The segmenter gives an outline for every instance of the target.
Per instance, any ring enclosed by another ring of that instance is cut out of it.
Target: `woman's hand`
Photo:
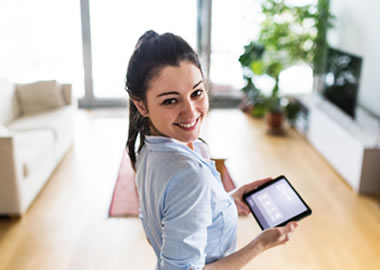
[[[243,195],[248,192],[253,190],[265,183],[273,179],[271,178],[266,178],[260,180],[254,181],[250,183],[237,188],[230,193],[231,197],[234,199],[238,212],[239,215],[247,215],[251,212],[248,206],[243,199]]]
[[[297,222],[292,221],[294,222],[290,222],[285,226],[268,229],[264,231],[256,238],[251,242],[251,244],[257,246],[255,247],[259,247],[261,251],[264,251],[268,249],[285,243],[290,240],[290,237],[293,232],[298,225]]]
[[[297,226],[297,222],[289,222],[286,226],[269,229],[264,231],[247,245],[243,247],[237,251],[210,264],[207,264],[204,269],[211,270],[222,269],[224,270],[231,269],[235,270],[243,267],[253,259],[268,249],[285,243],[289,240],[291,235]]]

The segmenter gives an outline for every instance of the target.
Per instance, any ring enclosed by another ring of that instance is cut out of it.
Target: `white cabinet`
[[[317,151],[321,153],[324,157],[349,184],[355,191],[365,193],[380,193],[380,149],[378,140],[379,138],[379,119],[374,118],[364,111],[359,111],[356,120],[351,119],[332,104],[317,96],[305,96],[300,98],[301,103],[307,108],[307,116],[303,115],[302,120],[307,119],[307,129],[300,130]]]

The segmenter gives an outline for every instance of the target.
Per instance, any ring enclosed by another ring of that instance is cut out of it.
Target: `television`
[[[362,58],[347,52],[334,48],[330,47],[328,48],[324,82],[324,88],[322,94],[325,98],[334,104],[344,112],[354,119],[355,117],[355,112],[357,101],[360,79],[362,62]]]

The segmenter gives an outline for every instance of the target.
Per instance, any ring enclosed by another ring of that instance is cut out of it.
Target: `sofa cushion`
[[[12,132],[28,131],[44,129],[52,132],[56,141],[59,140],[59,136],[63,136],[67,133],[65,131],[67,123],[71,123],[74,116],[74,112],[72,106],[65,106],[58,109],[52,110],[48,112],[24,116],[17,119],[6,127]]]
[[[13,135],[15,138],[16,149],[17,155],[22,164],[23,174],[23,179],[28,179],[29,176],[39,171],[40,170],[44,170],[42,166],[45,166],[54,159],[54,138],[53,133],[47,130],[35,130],[31,131],[16,132]]]
[[[56,108],[65,105],[64,97],[60,88],[56,81],[52,80],[53,81],[41,81],[29,84],[20,84],[16,85],[16,89],[20,102],[20,108],[23,114],[31,114]]]
[[[63,97],[64,97],[64,100],[67,105],[69,105],[73,103],[72,90],[72,85],[70,84],[61,84]]]
[[[16,96],[14,84],[13,84],[6,79],[4,78],[0,78],[0,124],[6,124],[17,117],[20,113],[19,112],[19,106],[17,96]]]

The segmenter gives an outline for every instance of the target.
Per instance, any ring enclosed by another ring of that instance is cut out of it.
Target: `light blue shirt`
[[[200,154],[202,142],[198,140],[194,143],[194,151],[184,144],[174,139],[160,136],[147,136],[144,146],[141,151],[136,164],[136,181],[141,204],[140,215],[145,232],[153,248],[158,260],[156,269],[202,269],[207,264],[215,261],[235,251],[237,222],[237,211],[234,201],[224,190],[219,174],[216,170],[214,162],[204,158]]]

